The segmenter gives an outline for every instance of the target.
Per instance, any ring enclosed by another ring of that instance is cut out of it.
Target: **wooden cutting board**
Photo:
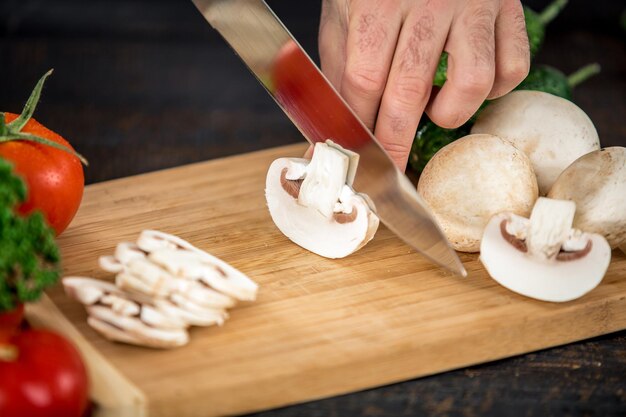
[[[81,275],[111,280],[113,276],[98,269],[98,256],[111,254],[118,241],[134,240],[141,230],[151,228],[173,233],[227,261],[261,284],[258,301],[231,310],[231,317],[223,327],[193,328],[188,346],[164,351],[111,343],[87,327],[84,307],[66,297],[59,287],[49,292],[49,297],[27,310],[31,323],[52,327],[73,338],[88,362],[97,416],[211,416],[249,412],[325,397],[427,375],[580,340],[626,328],[626,256],[614,250],[611,267],[600,286],[579,300],[558,305],[527,299],[505,289],[490,279],[475,255],[460,255],[470,275],[464,280],[430,264],[383,227],[366,247],[346,259],[328,260],[308,252],[290,242],[275,227],[265,206],[264,191],[265,172],[272,160],[282,156],[300,156],[305,145],[294,145],[87,186],[81,209],[71,227],[60,239],[66,275]]]

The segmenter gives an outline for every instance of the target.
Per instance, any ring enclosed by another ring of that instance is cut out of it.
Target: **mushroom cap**
[[[502,213],[492,217],[487,226],[481,244],[481,250],[480,259],[491,277],[503,286],[517,293],[533,298],[545,301],[558,302],[569,301],[580,297],[595,288],[602,280],[610,263],[611,251],[607,241],[599,234],[585,234],[591,241],[591,250],[582,258],[564,261],[550,260],[542,260],[521,251],[505,240],[500,229],[502,221],[508,221],[513,215],[509,213]]]
[[[539,193],[545,195],[562,171],[579,157],[600,148],[598,134],[590,118],[575,104],[565,99],[544,92],[519,90],[510,93],[492,102],[481,112],[472,128],[470,133],[486,133],[496,135],[510,142],[529,156],[538,179]]]
[[[572,200],[576,203],[577,209],[573,224],[575,228],[603,235],[608,241],[612,249],[626,243],[626,147],[610,147],[591,152],[579,158],[563,171],[550,190],[548,197],[558,199]]]
[[[379,219],[371,210],[363,198],[357,194],[352,195],[349,203],[356,212],[356,217],[351,221],[341,223],[337,221],[334,216],[326,217],[314,208],[298,204],[298,200],[284,189],[281,183],[281,176],[284,169],[288,169],[290,164],[297,163],[308,164],[309,160],[294,158],[281,158],[274,161],[269,168],[266,180],[266,198],[270,214],[274,222],[281,232],[296,244],[321,256],[329,258],[342,258],[358,250],[373,238],[379,223]]]
[[[508,211],[528,217],[538,194],[537,181],[528,157],[508,142],[496,136],[485,134],[469,135],[449,144],[436,153],[423,170],[418,183],[418,191],[430,206],[438,222],[455,250],[467,252],[475,252],[479,250],[484,228],[492,216],[501,212]]]

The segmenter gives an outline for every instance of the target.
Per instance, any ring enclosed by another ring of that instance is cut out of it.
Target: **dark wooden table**
[[[223,42],[204,22],[190,2],[169,0],[56,0],[50,3],[33,0],[0,0],[0,109],[18,113],[35,81],[49,68],[56,69],[46,87],[36,118],[67,137],[90,161],[85,180],[89,183],[300,141],[301,136]],[[496,362],[356,393],[256,414],[260,416],[508,416],[529,415],[626,416],[626,331],[591,340]],[[535,61],[554,65],[568,73],[589,62],[600,62],[603,73],[576,89],[574,100],[587,112],[598,128],[603,146],[626,145],[626,76],[625,31],[618,25],[624,2],[602,0],[593,2],[573,2],[548,30],[547,43]],[[310,53],[315,57],[319,1],[297,2],[276,0],[269,3]],[[547,1],[527,2],[539,10]]]

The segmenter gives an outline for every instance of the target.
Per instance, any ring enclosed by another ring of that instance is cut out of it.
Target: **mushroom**
[[[481,112],[472,128],[470,133],[484,133],[496,135],[509,141],[516,147],[528,155],[537,176],[540,195],[546,195],[561,172],[575,160],[586,153],[599,149],[599,140],[597,132],[591,120],[580,108],[570,101],[544,92],[519,90],[510,93],[492,102]]]
[[[243,301],[254,301],[259,286],[244,274],[225,262],[196,247],[176,236],[153,230],[145,230],[140,235],[136,244],[143,250],[149,253],[148,257],[154,263],[160,265],[175,275],[192,279],[197,279],[227,295]],[[194,271],[195,276],[185,275],[186,271]]]
[[[579,158],[563,171],[551,188],[548,197],[558,199],[571,200],[575,202],[577,209],[573,224],[576,228],[603,235],[613,249],[626,244],[626,147],[609,147],[604,149],[591,152]]]
[[[605,275],[611,259],[611,250],[605,238],[599,234],[582,232],[572,227],[576,206],[575,202],[541,197],[537,200],[529,219],[510,213],[501,213],[494,216],[489,222],[485,230],[481,245],[480,259],[491,277],[506,288],[523,295],[544,301],[563,302],[579,298],[597,286]]]
[[[236,300],[254,300],[258,285],[233,267],[176,236],[153,230],[141,232],[136,244],[131,242],[122,242],[117,245],[113,256],[104,256],[99,259],[102,269],[116,274],[116,285],[91,278],[77,277],[65,277],[63,282],[66,293],[86,306],[89,325],[111,340],[153,347],[168,348],[186,344],[188,340],[187,327],[191,325],[205,326],[222,325],[228,317],[226,308],[234,306]]]
[[[188,323],[155,307],[151,300],[127,293],[110,283],[85,277],[65,277],[62,282],[65,290],[68,295],[85,305],[89,316],[87,321],[90,326],[111,340],[157,348],[169,348],[183,345],[188,342],[188,335],[185,329]]]
[[[524,216],[528,216],[537,197],[537,182],[528,157],[508,142],[496,136],[484,134],[469,135],[449,144],[437,152],[425,167],[419,179],[417,190],[431,207],[435,217],[454,249],[466,252],[478,252],[484,229],[491,217],[500,212],[508,211]]]
[[[265,194],[271,218],[282,233],[295,243],[312,252],[328,258],[342,258],[361,248],[372,239],[379,225],[379,219],[371,209],[364,198],[352,190],[351,185],[359,158],[341,148],[330,141],[324,143],[316,143],[312,160],[296,158],[281,158],[274,161],[268,170]]]

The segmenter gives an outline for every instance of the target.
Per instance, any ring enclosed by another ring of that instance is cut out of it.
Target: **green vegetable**
[[[528,33],[531,56],[534,57],[542,45],[545,35],[545,28],[562,10],[568,2],[568,0],[553,0],[542,12],[538,13],[527,7],[524,7],[525,20],[527,33]]]
[[[545,27],[558,15],[568,2],[568,0],[555,0],[550,4],[540,13],[538,13],[529,8],[524,5],[524,13],[528,37],[531,56],[534,57],[543,43],[545,35]],[[448,54],[444,51],[440,58],[433,82],[434,86],[442,87],[447,78],[447,64]]]
[[[440,127],[424,116],[420,122],[409,156],[409,165],[418,172],[422,171],[427,163],[437,151],[448,144],[465,135],[469,134],[473,122],[469,121],[460,127],[453,129],[448,129]]]
[[[479,112],[488,104],[486,100],[468,122],[456,129],[445,129],[434,124],[427,116],[423,117],[419,124],[409,157],[409,163],[417,172],[421,172],[432,156],[441,148],[459,138],[468,135]],[[585,66],[572,74],[567,76],[557,69],[546,65],[540,65],[532,68],[525,80],[515,90],[527,90],[542,91],[571,100],[573,88],[600,71],[600,64],[594,63]]]
[[[60,255],[54,237],[54,231],[48,226],[40,213],[35,213],[26,217],[16,214],[14,208],[26,199],[26,189],[24,183],[12,173],[12,166],[0,158],[0,312],[12,310],[19,303],[34,301],[39,298],[43,290],[57,282],[60,274]],[[0,118],[0,131],[4,126],[4,118]]]
[[[443,52],[440,58],[433,82],[433,85],[440,87],[442,87],[445,82],[447,78],[448,58],[448,52]]]
[[[600,72],[600,66],[596,63],[586,65],[586,66],[567,76],[559,70],[553,67],[545,65],[540,65],[532,68],[526,78],[516,88],[516,90],[526,90],[543,91],[572,101],[572,91],[574,87],[586,80],[590,77]]]

